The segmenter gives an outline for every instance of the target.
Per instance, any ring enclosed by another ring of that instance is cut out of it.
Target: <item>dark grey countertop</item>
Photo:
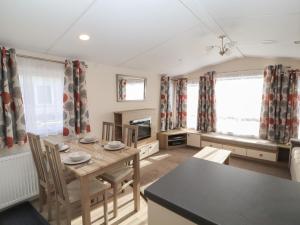
[[[225,165],[218,164],[204,160],[195,158],[191,158],[147,188],[145,192],[146,197],[155,202],[197,224],[208,225],[300,225],[300,184],[292,181],[237,168]]]

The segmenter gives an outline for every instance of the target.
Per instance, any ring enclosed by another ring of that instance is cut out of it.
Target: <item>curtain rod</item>
[[[63,61],[57,60],[44,58],[40,57],[32,56],[28,55],[20,54],[17,53],[16,56],[18,57],[31,59],[43,61],[55,63],[62,64],[64,65],[66,63]],[[85,65],[85,68],[88,68],[88,65]]]

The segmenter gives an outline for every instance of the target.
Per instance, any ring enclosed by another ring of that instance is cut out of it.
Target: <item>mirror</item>
[[[142,101],[145,99],[146,91],[146,78],[130,76],[117,74],[116,77],[117,96],[117,100],[118,102],[129,101]]]

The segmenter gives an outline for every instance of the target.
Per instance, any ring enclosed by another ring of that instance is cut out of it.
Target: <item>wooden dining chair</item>
[[[120,167],[108,172],[107,172],[100,176],[104,180],[110,183],[113,189],[113,209],[114,217],[117,217],[118,213],[118,206],[117,199],[118,193],[119,193],[124,190],[133,183],[133,168],[131,167],[129,161],[125,164],[120,166]],[[125,125],[127,124],[123,125],[122,133],[122,137],[123,143],[125,143],[127,147],[132,147],[137,148],[137,146],[138,126],[130,125]]]
[[[52,177],[54,185],[55,190],[56,206],[56,216],[57,224],[60,224],[60,205],[66,210],[67,221],[67,225],[71,225],[71,215],[72,209],[76,209],[76,206],[81,203],[80,198],[80,183],[78,179],[71,182],[72,183],[67,184],[64,178],[63,173],[61,158],[60,158],[58,145],[56,145],[46,140],[45,139],[44,143],[46,151],[47,159]],[[89,191],[90,201],[94,203],[94,200],[98,200],[100,196],[103,198],[104,218],[105,224],[108,224],[107,198],[107,191],[110,187],[109,183],[104,183],[96,179],[90,180]]]
[[[115,124],[111,122],[106,122],[104,121],[102,125],[102,141],[107,142],[116,140],[115,139]]]
[[[36,135],[32,133],[27,133],[28,138],[35,165],[37,170],[38,177],[39,191],[39,208],[42,213],[43,209],[43,206],[46,199],[48,211],[48,220],[50,221],[52,218],[52,197],[51,197],[54,193],[54,188],[53,184],[50,180],[46,162],[46,158],[42,148],[40,137],[39,135]]]

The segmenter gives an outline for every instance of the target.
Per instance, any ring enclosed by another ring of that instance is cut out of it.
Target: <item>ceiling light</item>
[[[264,40],[260,43],[265,44],[273,44],[277,42],[274,40]]]
[[[217,38],[219,38],[221,43],[219,44],[221,45],[216,45],[208,46],[207,49],[208,50],[216,48],[218,49],[220,55],[222,56],[226,54],[230,54],[231,49],[233,48],[236,43],[229,40],[228,41],[225,35],[221,35]]]
[[[294,44],[300,44],[300,41],[294,41]]]
[[[90,36],[86,34],[81,34],[79,37],[80,40],[86,41],[90,39]]]

